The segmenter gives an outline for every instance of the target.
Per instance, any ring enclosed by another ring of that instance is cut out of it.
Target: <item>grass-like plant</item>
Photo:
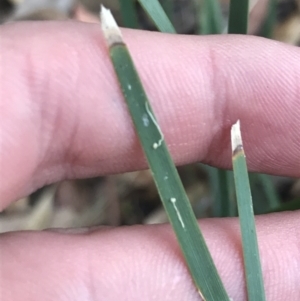
[[[249,4],[249,0],[230,0],[229,22],[228,23],[228,33],[235,34],[247,34],[248,22]]]
[[[207,172],[209,176],[210,190],[212,195],[213,203],[213,217],[226,217],[235,216],[236,208],[236,204],[234,199],[231,193],[232,183],[229,179],[233,176],[227,170],[215,168],[210,166],[204,165],[204,167]]]
[[[120,9],[123,23],[124,26],[128,28],[137,28],[139,27],[137,14],[135,4],[135,0],[119,0],[120,5]]]
[[[145,93],[129,53],[118,28],[108,11],[103,8],[102,13],[102,27],[108,42],[109,50],[113,65],[129,110],[164,206],[175,232],[190,271],[200,295],[207,301],[220,300],[229,300],[206,245],[191,208],[164,140],[164,136]],[[254,214],[248,174],[239,125],[237,122],[232,129],[233,166],[235,189],[241,228],[241,232],[248,296],[249,301],[265,301],[265,295],[256,234]],[[214,204],[215,216],[235,216],[235,202],[231,194],[232,182],[227,171],[208,167],[215,195],[219,202]],[[222,14],[217,0],[203,0],[200,12],[200,30],[202,34],[219,34],[224,31],[222,27]],[[228,34],[247,34],[249,5],[249,0],[231,0],[228,27]],[[170,0],[163,1],[163,6],[157,0],[138,0],[158,29],[163,32],[170,33],[175,33],[175,29],[168,17],[163,8],[170,7]],[[270,179],[265,175],[258,175],[254,178],[261,183],[270,208],[274,209],[279,206],[279,201]],[[269,11],[264,27],[266,35],[270,35],[274,22],[275,0],[271,0]]]
[[[231,135],[233,157],[232,157],[236,194],[241,232],[242,240],[244,264],[245,264],[245,273],[247,286],[248,300],[251,301],[265,301],[265,293],[264,289],[262,271],[259,254],[254,215],[250,185],[240,129],[240,123],[239,121],[234,125],[232,126]],[[248,24],[249,4],[249,0],[230,0],[230,10],[228,30],[228,34],[247,34]]]
[[[254,216],[251,193],[247,168],[240,128],[240,123],[239,121],[232,126],[231,134],[232,148],[232,158],[234,175],[236,192],[240,224],[242,237],[243,253],[245,268],[245,273],[247,285],[248,299],[250,301],[265,301],[265,296],[262,273],[260,261],[256,231]]]
[[[169,19],[167,14],[158,0],[138,0],[141,5],[157,27],[161,32],[170,33],[176,33],[176,31],[172,23]]]
[[[124,42],[120,31],[109,10],[102,7],[101,14],[101,23],[103,32],[107,42],[111,59],[119,82],[136,130],[154,178],[160,196],[171,223],[175,232],[193,279],[199,293],[206,301],[220,300],[228,301],[230,300],[225,290],[206,244],[199,228],[198,224],[175,167],[165,142],[164,137],[148,100],[129,52]]]
[[[276,21],[276,7],[277,1],[275,0],[269,0],[268,3],[268,12],[261,28],[261,35],[264,37],[268,38],[272,38],[275,25]]]
[[[214,34],[219,34],[223,31],[222,25],[222,21],[223,17],[221,11],[220,5],[218,0],[203,0],[201,1],[195,0],[195,4],[197,8],[198,12],[199,20],[199,28],[198,32],[203,35]]]

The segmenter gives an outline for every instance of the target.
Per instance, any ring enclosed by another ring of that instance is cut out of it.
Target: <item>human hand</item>
[[[1,181],[0,190],[0,208],[46,184],[68,178],[94,176],[145,168],[146,164],[116,79],[99,25],[71,23],[31,23],[3,26],[0,30],[1,43],[0,136]],[[131,52],[173,157],[177,164],[201,161],[222,167],[230,167],[230,127],[237,119],[241,120],[249,170],[300,177],[299,149],[300,145],[299,66],[300,49],[275,42],[253,37],[232,36],[188,37],[124,30],[124,38]],[[171,228],[167,225],[97,229],[91,232],[81,231],[75,234],[44,231],[6,234],[0,236],[0,293],[3,301],[70,300],[198,300],[199,296],[194,287]],[[299,212],[258,216],[257,225],[267,300],[300,300],[299,277]],[[208,245],[229,294],[233,300],[246,300],[242,255],[238,220],[233,218],[204,220],[200,223]]]

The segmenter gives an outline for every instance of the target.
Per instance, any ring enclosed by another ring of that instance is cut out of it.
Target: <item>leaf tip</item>
[[[234,124],[233,125],[231,129],[231,140],[232,150],[233,154],[238,151],[238,150],[242,148],[242,140],[240,128],[240,120],[239,120]]]
[[[100,16],[102,30],[106,40],[109,47],[113,46],[115,44],[123,43],[121,31],[120,30],[110,10],[101,5]]]

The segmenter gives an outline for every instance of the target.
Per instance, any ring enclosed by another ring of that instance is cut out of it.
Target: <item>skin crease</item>
[[[31,23],[4,26],[0,28],[1,51],[0,128],[0,205],[3,209],[11,202],[45,184],[67,178],[93,176],[139,169],[146,166],[111,65],[99,25],[89,25],[72,22],[64,23],[49,22],[41,24]],[[300,109],[299,102],[300,52],[298,48],[258,38],[237,36],[199,37],[175,36],[124,30],[124,38],[131,52],[173,157],[177,164],[199,161],[230,168],[230,126],[240,118],[249,169],[255,171],[300,177],[299,145],[300,141]],[[47,232],[4,234],[0,236],[0,296],[3,301],[69,300],[199,300],[179,251],[173,232],[168,225],[139,226],[110,229],[106,228],[78,234]],[[299,212],[264,215],[257,218],[258,235],[266,289],[267,300],[300,300],[299,277]],[[200,225],[229,295],[234,301],[246,300],[238,222],[235,218],[202,220]]]

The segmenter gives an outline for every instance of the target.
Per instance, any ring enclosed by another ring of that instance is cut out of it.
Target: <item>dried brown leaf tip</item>
[[[232,126],[231,131],[231,141],[233,157],[234,157],[241,153],[244,153],[243,149],[243,145],[242,140],[240,128],[240,120],[239,120]]]
[[[109,47],[111,47],[117,44],[124,44],[121,32],[110,10],[105,8],[102,4],[101,8],[100,17],[102,30],[107,43]]]

